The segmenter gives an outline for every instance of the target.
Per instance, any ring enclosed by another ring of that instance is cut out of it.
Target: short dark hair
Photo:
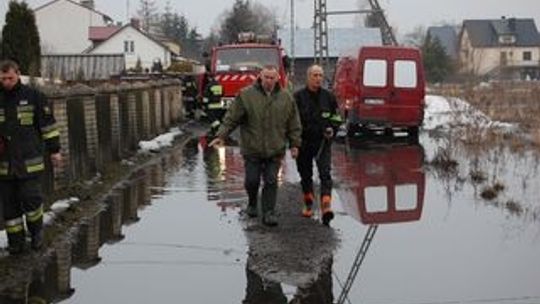
[[[4,72],[8,72],[12,69],[18,72],[20,68],[19,67],[19,66],[15,61],[11,60],[4,60],[0,62],[0,71],[6,73]]]

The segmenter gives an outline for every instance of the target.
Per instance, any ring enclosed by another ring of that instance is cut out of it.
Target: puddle
[[[319,273],[310,284],[295,286],[294,272],[253,271],[249,265],[256,262],[250,254],[250,242],[240,210],[246,200],[243,188],[243,162],[238,148],[231,147],[205,152],[197,139],[136,174],[109,197],[103,210],[90,217],[79,229],[74,243],[65,242],[56,244],[56,252],[43,272],[35,275],[33,282],[3,293],[0,303],[28,303],[32,297],[45,303],[140,303],[177,301],[195,303],[364,303],[372,304],[461,303],[540,303],[540,224],[532,214],[539,208],[537,159],[532,155],[520,155],[507,151],[484,151],[476,157],[458,147],[451,147],[450,154],[458,164],[455,174],[443,174],[428,164],[444,143],[422,136],[422,145],[397,144],[367,145],[334,144],[333,173],[336,187],[333,193],[337,217],[331,224],[341,242],[338,248],[319,264]],[[500,179],[506,187],[495,201],[515,200],[524,209],[521,213],[511,212],[504,205],[487,202],[479,196],[482,186],[491,184]],[[294,161],[287,157],[279,177],[285,184],[299,182]],[[470,178],[472,169],[481,169],[486,177],[481,184]],[[277,241],[268,247],[278,251],[280,245]]]

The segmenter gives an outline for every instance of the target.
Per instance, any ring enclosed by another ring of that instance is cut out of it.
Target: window
[[[531,61],[532,59],[532,52],[530,51],[526,51],[524,52],[523,53],[523,61]]]
[[[507,35],[500,35],[499,38],[499,43],[502,44],[514,44],[516,43],[516,39],[515,35],[511,35],[505,34]]]
[[[417,207],[418,197],[418,192],[417,185],[413,184],[404,184],[400,185],[396,185],[395,190],[396,209],[399,211],[415,210],[418,206]]]
[[[124,53],[133,53],[135,52],[135,48],[134,41],[124,41]]]
[[[417,73],[416,62],[411,60],[396,60],[394,64],[394,83],[395,87],[400,88],[416,88],[417,84]]]
[[[377,187],[366,187],[364,190],[364,194],[366,210],[368,213],[383,212],[388,212],[388,202],[387,191],[388,193],[387,187],[383,186],[379,186]]]
[[[500,55],[500,65],[502,66],[506,66],[508,61],[507,54],[506,52],[501,52]]]
[[[385,60],[375,59],[367,59],[364,64],[363,77],[363,82],[365,86],[372,87],[385,87],[387,84],[387,63]]]
[[[280,54],[277,48],[226,48],[217,50],[216,71],[257,71],[261,69],[266,65],[273,65],[279,67],[280,63],[279,59]]]

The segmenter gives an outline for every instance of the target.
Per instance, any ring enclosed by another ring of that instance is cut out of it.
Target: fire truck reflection
[[[422,169],[424,157],[424,150],[422,146],[417,144],[388,144],[375,146],[367,143],[354,143],[351,145],[337,146],[333,153],[334,167],[334,173],[342,184],[337,190],[342,201],[344,210],[351,216],[365,224],[377,224],[413,221],[419,220],[422,212],[425,188],[425,174]]]
[[[239,148],[230,146],[213,148],[207,147],[208,141],[206,137],[201,137],[199,142],[203,152],[203,158],[205,165],[205,169],[207,177],[207,199],[212,202],[216,202],[217,206],[219,206],[224,214],[228,210],[238,210],[247,199],[244,189],[243,182],[243,176],[244,172],[243,165],[243,161]]]
[[[209,142],[208,137],[203,136],[199,138],[199,145],[203,152],[203,157],[205,165],[205,170],[207,174],[207,189],[209,201],[217,201],[217,204],[224,213],[228,210],[237,211],[242,208],[247,204],[248,198],[244,188],[244,162],[238,142],[234,137],[227,140],[227,146],[219,147],[208,147]],[[288,165],[285,159],[278,173],[278,183],[284,182]]]

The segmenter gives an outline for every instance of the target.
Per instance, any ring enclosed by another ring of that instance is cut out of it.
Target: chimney
[[[95,9],[95,5],[93,0],[81,0],[80,3],[82,5],[86,7],[91,9]]]
[[[141,30],[141,20],[137,18],[131,18],[130,22],[131,26],[132,26],[137,29],[140,30]]]
[[[516,30],[516,18],[513,17],[508,19],[508,25],[509,29],[511,32],[515,32]]]

